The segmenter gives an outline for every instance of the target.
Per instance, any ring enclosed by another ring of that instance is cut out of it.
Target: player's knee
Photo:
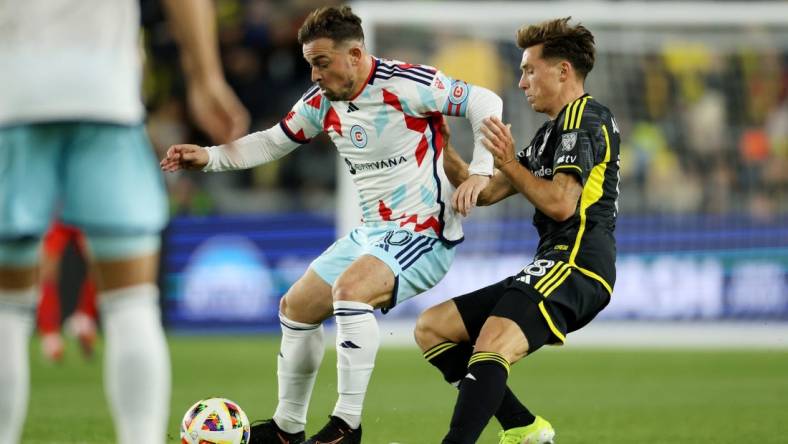
[[[433,306],[421,313],[417,320],[414,330],[414,337],[416,342],[421,349],[425,351],[441,342],[445,342],[445,338],[443,338],[438,330],[440,318],[438,306]]]
[[[469,341],[468,334],[460,314],[453,300],[449,300],[425,310],[418,318],[414,332],[414,336],[417,343],[424,351],[439,344],[447,341],[456,343]]]
[[[307,294],[299,290],[295,285],[280,300],[280,313],[292,321],[314,324],[320,323],[332,315],[333,311],[333,306],[330,297],[323,297],[317,294]]]
[[[475,351],[480,352],[492,352],[497,353],[504,357],[509,363],[514,363],[526,356],[529,349],[529,345],[527,339],[518,325],[513,321],[509,319],[496,317],[492,317],[487,320],[482,328],[475,344]]]
[[[338,279],[332,287],[331,292],[333,301],[352,301],[365,302],[357,286],[350,282],[340,279]]]

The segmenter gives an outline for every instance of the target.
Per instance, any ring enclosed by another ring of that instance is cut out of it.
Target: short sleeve
[[[576,175],[583,185],[584,185],[593,167],[594,151],[592,138],[589,133],[584,127],[578,129],[565,132],[559,135],[554,153],[553,166],[553,174],[558,173],[567,173]]]

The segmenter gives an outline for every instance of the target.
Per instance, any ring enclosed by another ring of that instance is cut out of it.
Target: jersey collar
[[[355,99],[362,93],[365,88],[367,84],[373,84],[374,76],[378,66],[379,62],[374,56],[369,56],[372,60],[372,65],[366,81],[362,84],[360,88],[348,101],[351,101]]]

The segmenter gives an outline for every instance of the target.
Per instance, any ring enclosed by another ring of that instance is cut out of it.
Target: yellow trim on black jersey
[[[426,360],[430,361],[435,357],[452,348],[458,345],[457,343],[449,342],[444,342],[435,346],[424,352],[423,356]]]
[[[574,263],[579,249],[586,226],[586,222],[587,218],[586,213],[587,209],[601,198],[603,194],[603,186],[607,164],[610,160],[611,153],[609,135],[606,127],[603,123],[602,130],[604,135],[606,146],[605,156],[603,162],[593,167],[586,184],[583,189],[581,196],[580,209],[580,224],[574,245],[569,260],[569,264],[589,276],[599,281],[610,291],[612,287],[600,277],[594,273],[588,274],[588,270],[584,271]]]
[[[584,110],[586,103],[590,97],[591,96],[586,96],[583,100],[576,118],[576,120],[573,128],[569,128],[572,129],[579,129],[580,127],[581,120]]]
[[[554,168],[553,170],[554,172],[560,169],[565,168],[572,168],[577,169],[580,173],[582,176],[582,169],[579,167],[575,165],[561,165],[559,166]]]
[[[575,100],[575,101],[568,105],[564,114],[564,118],[563,131],[579,129],[584,109],[588,100],[592,96],[586,96]]]
[[[544,301],[540,301],[538,306],[550,329],[553,334],[560,340],[562,344],[565,343],[566,338],[557,328],[553,322],[551,318],[544,305]]]
[[[574,268],[581,272],[583,274],[601,283],[608,293],[612,295],[613,288],[600,276],[592,271],[575,265]]]
[[[534,288],[539,292],[543,286],[547,285],[547,281],[550,280],[553,275],[557,273],[558,270],[564,267],[569,266],[561,261],[557,261],[553,268],[534,285]]]
[[[555,282],[549,288],[545,289],[544,294],[545,299],[546,298],[565,281],[571,272],[573,268],[568,267]]]

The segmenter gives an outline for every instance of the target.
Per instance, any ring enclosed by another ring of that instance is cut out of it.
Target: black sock
[[[491,352],[475,352],[469,361],[467,374],[462,380],[449,431],[443,441],[444,444],[475,443],[485,427],[502,402],[506,387],[509,369],[509,364],[500,354]]]
[[[467,374],[467,366],[473,351],[471,344],[466,342],[460,343],[444,342],[433,347],[424,353],[424,357],[442,373],[445,380],[454,386],[458,386],[463,377]],[[501,404],[494,415],[504,430],[529,425],[535,420],[535,416],[520,402],[507,385]]]

